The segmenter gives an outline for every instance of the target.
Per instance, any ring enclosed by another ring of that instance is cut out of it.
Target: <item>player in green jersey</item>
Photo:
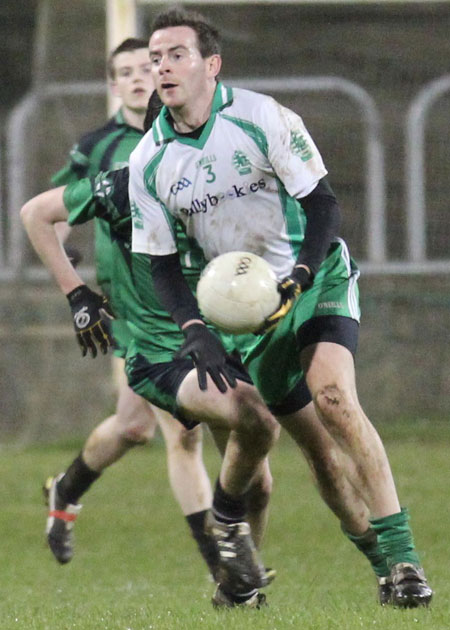
[[[201,450],[202,435],[201,426],[189,433],[162,412],[151,407],[128,386],[123,368],[125,355],[132,336],[122,316],[117,312],[112,324],[115,346],[113,364],[118,390],[118,399],[115,414],[104,420],[89,436],[81,452],[64,473],[46,481],[50,512],[47,524],[47,536],[50,548],[59,562],[66,563],[73,557],[73,525],[80,509],[79,500],[104,469],[116,461],[133,446],[151,439],[158,423],[164,436],[167,448],[169,474],[172,488],[193,534],[206,558],[214,559],[215,549],[203,532],[203,521],[212,499],[210,484],[203,464]],[[110,55],[107,66],[109,80],[112,91],[121,101],[121,108],[104,126],[87,134],[72,148],[67,165],[53,177],[53,183],[59,185],[77,181],[85,176],[94,176],[102,170],[119,168],[128,163],[129,155],[143,136],[143,125],[150,94],[153,90],[153,82],[150,76],[147,41],[131,38],[121,43]],[[120,296],[112,296],[111,272],[115,263],[109,223],[97,217],[95,221],[95,244],[97,281],[104,295],[112,299],[115,311],[119,312]],[[95,311],[99,299],[86,290],[74,292],[71,298],[74,312]],[[83,352],[97,353],[95,342],[82,345]],[[105,344],[99,344],[100,349],[106,350]],[[58,513],[55,518],[55,504]]]
[[[253,607],[259,606],[264,597],[257,589],[266,585],[272,576],[257,560],[245,516],[251,525],[254,542],[259,546],[264,532],[271,480],[266,454],[278,432],[276,422],[252,386],[247,375],[238,361],[229,362],[229,380],[238,382],[230,397],[209,401],[198,395],[197,378],[192,378],[193,362],[189,359],[175,360],[173,356],[183,343],[183,337],[178,328],[153,296],[151,286],[147,287],[147,303],[142,305],[134,286],[130,252],[131,220],[128,199],[128,169],[121,169],[44,193],[27,203],[22,210],[22,218],[35,248],[68,298],[73,311],[73,295],[79,292],[90,293],[93,307],[89,310],[90,321],[75,322],[77,335],[87,347],[107,345],[107,332],[103,327],[104,300],[85,286],[62,251],[53,228],[56,223],[67,219],[70,225],[81,224],[99,215],[110,222],[114,230],[112,234],[111,303],[115,312],[129,324],[133,334],[135,349],[153,361],[154,377],[152,393],[148,397],[165,419],[162,429],[177,438],[180,451],[184,443],[195,442],[200,420],[208,423],[223,456],[223,464],[212,502],[213,510],[226,518],[226,525],[216,523],[209,512],[209,520],[202,519],[200,531],[204,536],[200,548],[214,577],[237,597],[238,602]],[[186,477],[184,486],[187,496],[180,497],[181,506],[203,491],[197,479],[198,466],[179,453],[181,462],[175,462]],[[64,506],[64,515],[57,511],[49,517],[70,520],[76,515],[76,505]],[[193,265],[186,270],[187,277],[195,282],[199,274],[199,268]],[[230,557],[235,555],[237,564],[230,567]],[[177,416],[180,422],[173,420],[163,410]],[[240,464],[243,449],[246,454],[244,464]],[[205,553],[208,542],[210,555]],[[240,500],[233,499],[235,491]],[[245,491],[245,502],[240,498]]]
[[[360,406],[355,385],[354,362],[359,327],[358,272],[343,240],[338,238],[340,208],[325,177],[327,173],[321,157],[301,118],[269,97],[249,91],[228,88],[216,80],[222,65],[218,31],[200,16],[175,9],[157,16],[148,45],[156,89],[165,107],[130,159],[130,199],[133,215],[133,253],[150,271],[158,297],[187,337],[180,356],[190,355],[211,377],[208,388],[224,389],[224,348],[205,354],[211,334],[204,324],[195,299],[181,272],[175,226],[181,224],[193,246],[208,260],[224,252],[235,250],[254,252],[267,260],[277,275],[283,306],[268,319],[262,333],[248,350],[245,363],[254,382],[278,420],[302,447],[302,409],[312,400],[323,427],[354,465],[352,482],[370,510],[371,534],[376,535],[388,565],[392,604],[403,607],[427,605],[433,597],[414,546],[407,509],[401,509],[386,452],[377,433]],[[207,389],[204,379],[199,385]]]

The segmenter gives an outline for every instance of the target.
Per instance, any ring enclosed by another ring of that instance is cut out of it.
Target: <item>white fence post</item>
[[[9,194],[7,198],[7,228],[6,238],[8,246],[2,276],[6,279],[18,276],[22,270],[23,264],[24,241],[25,237],[19,214],[21,207],[27,200],[27,186],[26,157],[28,148],[27,135],[27,124],[37,113],[42,104],[49,99],[63,95],[93,95],[104,94],[106,89],[104,82],[93,81],[86,82],[49,84],[27,94],[12,111],[8,119],[6,134],[6,175],[8,183]]]
[[[426,236],[426,213],[425,148],[425,133],[428,111],[437,99],[450,90],[450,75],[445,75],[425,85],[413,100],[408,110],[406,121],[406,147],[405,186],[407,201],[407,231],[408,259],[413,262],[425,262],[427,257]]]

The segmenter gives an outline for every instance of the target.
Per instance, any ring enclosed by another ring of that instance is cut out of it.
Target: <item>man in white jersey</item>
[[[228,378],[225,352],[203,322],[195,299],[182,276],[174,225],[181,224],[192,243],[191,256],[203,256],[207,260],[230,250],[252,251],[266,259],[277,274],[282,301],[280,309],[269,317],[261,334],[241,348],[252,379],[281,425],[298,441],[302,409],[313,400],[318,418],[354,465],[353,483],[369,508],[372,525],[390,571],[392,604],[405,608],[429,604],[432,595],[415,550],[407,510],[400,507],[389,463],[381,440],[361,408],[356,393],[353,356],[356,350],[359,324],[357,281],[359,273],[343,241],[338,238],[339,209],[335,196],[325,178],[327,172],[320,155],[300,117],[267,96],[227,87],[217,81],[221,65],[218,31],[197,14],[172,9],[156,17],[149,45],[154,82],[165,107],[149,132],[134,151],[130,161],[130,197],[133,220],[133,256],[151,260],[151,274],[159,298],[185,335],[186,341],[178,356],[191,355],[197,367],[200,389],[226,391]]]

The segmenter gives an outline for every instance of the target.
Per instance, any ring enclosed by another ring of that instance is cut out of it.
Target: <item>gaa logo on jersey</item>
[[[313,153],[307,141],[304,136],[301,132],[295,130],[291,130],[290,151],[295,155],[299,156],[304,163],[313,157]]]
[[[176,196],[179,192],[192,185],[192,183],[188,178],[184,177],[170,187],[170,194]]]
[[[245,175],[251,173],[252,171],[250,160],[244,152],[240,150],[235,150],[232,159],[233,166],[237,170],[240,175]]]
[[[112,188],[112,183],[107,177],[97,179],[94,192],[97,197],[102,198],[107,198],[111,194]]]
[[[131,215],[132,219],[133,227],[140,230],[144,229],[144,225],[142,213],[141,212],[134,201],[131,204]]]

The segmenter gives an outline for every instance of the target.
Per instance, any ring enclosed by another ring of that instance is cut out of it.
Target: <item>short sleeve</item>
[[[177,252],[174,230],[172,225],[173,221],[168,214],[157,194],[155,185],[156,171],[152,171],[152,185],[145,185],[145,177],[149,177],[141,166],[133,153],[130,159],[130,174],[129,193],[132,221],[132,252],[154,255],[165,255],[172,254]]]
[[[327,174],[321,155],[312,138],[306,128],[301,117],[287,108],[281,105],[271,98],[267,98],[260,110],[262,128],[266,136],[268,145],[268,159],[275,173],[284,185],[289,195],[296,198],[301,198],[309,194],[315,187],[320,179]]]
[[[100,218],[109,223],[113,230],[120,236],[129,240],[131,231],[131,219],[128,195],[128,167],[114,171],[101,172],[95,177],[85,178],[66,187],[64,194],[64,202],[69,214],[68,223],[72,225],[85,223],[95,217]]]
[[[88,175],[89,167],[89,159],[87,155],[81,151],[79,144],[75,144],[70,150],[69,159],[63,168],[62,168],[51,177],[51,183],[55,186],[66,185],[83,178]]]
[[[75,225],[82,224],[92,219],[95,215],[95,200],[93,182],[90,178],[85,178],[78,181],[74,182],[66,186],[63,195],[64,204],[69,214],[68,221],[69,225]]]

